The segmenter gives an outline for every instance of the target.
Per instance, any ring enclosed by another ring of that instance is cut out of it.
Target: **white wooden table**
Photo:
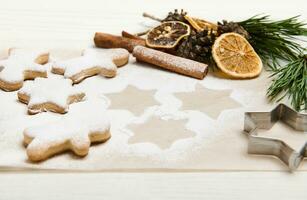
[[[151,24],[140,16],[145,11],[160,16],[175,8],[184,8],[194,15],[204,17],[212,21],[224,19],[231,19],[238,20],[247,18],[254,14],[265,13],[271,14],[275,18],[282,18],[302,14],[302,19],[307,20],[307,5],[306,0],[294,0],[285,2],[264,0],[256,1],[223,0],[217,1],[207,1],[203,0],[195,1],[166,0],[144,1],[95,0],[79,1],[71,0],[67,1],[59,0],[39,1],[31,0],[25,1],[11,0],[7,1],[1,0],[0,13],[0,49],[12,47],[83,48],[92,45],[92,39],[95,31],[102,31],[116,34],[123,30],[134,32],[141,31]],[[210,199],[289,199],[293,200],[307,199],[307,172],[298,172],[293,174],[277,172],[224,172],[187,173],[63,173],[31,172],[0,172],[0,200],[29,199],[121,199]]]

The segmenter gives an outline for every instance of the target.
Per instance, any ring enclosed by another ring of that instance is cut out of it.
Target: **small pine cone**
[[[241,26],[237,23],[233,22],[229,22],[225,20],[223,20],[221,24],[221,22],[218,22],[218,35],[220,35],[224,33],[227,33],[232,32],[237,33],[241,35],[247,39],[250,39],[250,36],[248,32]]]
[[[183,17],[188,14],[186,13],[188,12],[185,12],[182,8],[180,14],[176,8],[174,11],[175,12],[169,12],[167,17],[166,18],[162,20],[162,22],[171,21],[180,21],[186,23],[187,23],[187,20]]]
[[[211,60],[211,49],[216,37],[211,31],[203,30],[205,31],[198,32],[192,31],[190,35],[182,42],[178,46],[176,50],[176,55],[182,57],[194,60],[200,62],[205,63],[209,63]]]

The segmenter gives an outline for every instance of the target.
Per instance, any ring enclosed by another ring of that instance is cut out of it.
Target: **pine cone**
[[[218,35],[220,35],[224,33],[232,32],[237,33],[241,35],[247,39],[250,39],[250,36],[248,32],[241,26],[237,23],[233,22],[229,22],[225,20],[223,20],[221,24],[221,22],[218,22]]]
[[[186,13],[188,12],[184,12],[182,8],[180,14],[176,8],[174,11],[174,14],[173,12],[169,12],[167,17],[166,18],[162,20],[162,22],[171,21],[180,21],[186,23],[188,23],[186,19],[183,17],[188,14]]]
[[[205,30],[200,32],[192,31],[190,35],[182,42],[179,45],[176,51],[176,55],[182,57],[200,62],[204,63],[208,63],[211,62],[211,52],[212,46],[215,40],[216,35],[212,33],[212,31]]]

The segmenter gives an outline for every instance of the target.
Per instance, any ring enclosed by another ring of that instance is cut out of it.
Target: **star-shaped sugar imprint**
[[[141,124],[130,124],[127,128],[133,132],[133,136],[129,139],[128,143],[132,144],[137,143],[152,143],[158,146],[159,148],[164,149],[170,148],[172,144],[178,140],[194,137],[195,133],[189,130],[185,126],[187,119],[175,120],[164,120],[155,116],[150,118],[145,122]]]
[[[67,78],[70,78],[74,83],[78,83],[84,80],[85,78],[97,75],[100,75],[106,77],[112,77],[116,76],[117,71],[117,67],[123,66],[128,63],[129,57],[129,52],[125,49],[118,48],[116,49],[88,49],[84,50],[82,56],[75,58],[63,61],[58,61],[53,64],[52,71],[53,73],[63,75]]]
[[[10,49],[8,58],[0,61],[0,89],[7,91],[15,91],[21,88],[25,80],[32,80],[38,77],[47,77],[47,73],[46,68],[42,65],[47,63],[49,58],[49,53],[44,51],[33,51],[22,49]]]
[[[46,79],[44,78],[37,78],[33,81],[25,83],[23,87],[18,91],[18,97],[19,101],[23,103],[28,104],[28,114],[34,114],[46,111],[50,111],[58,113],[66,113],[70,104],[84,100],[85,94],[81,91],[77,90],[76,88],[72,86],[72,81],[69,79],[65,79],[62,77],[50,77]]]
[[[24,131],[24,143],[27,147],[27,153],[29,160],[37,162],[38,161],[46,160],[48,158],[54,155],[65,151],[70,150],[75,154],[79,156],[84,156],[88,154],[91,143],[99,143],[107,141],[111,137],[109,120],[104,116],[100,114],[98,115],[80,113],[80,115],[66,115],[60,120],[56,122],[41,125],[27,128]]]
[[[110,104],[109,109],[121,109],[128,110],[133,113],[133,114],[138,115],[142,114],[146,108],[157,105],[160,103],[155,100],[154,96],[156,92],[156,90],[142,90],[135,87],[131,85],[128,85],[123,91],[116,93],[112,93],[104,94],[109,100],[110,98]]]
[[[249,112],[245,113],[245,117],[244,130],[248,137],[248,153],[254,154],[258,154],[274,156],[278,157],[282,162],[288,166],[290,170],[295,170],[299,165],[305,156],[307,156],[307,114],[298,113],[286,105],[280,104],[270,112]],[[275,124],[279,121],[283,122],[285,126],[272,134],[273,130],[277,124]],[[269,130],[263,133],[259,133],[261,129]],[[286,129],[285,125],[287,126],[292,129]]]
[[[174,96],[181,100],[182,104],[181,109],[186,110],[195,110],[206,113],[209,116],[216,119],[220,114],[223,111],[227,109],[231,109],[241,107],[241,105],[236,101],[230,97],[232,91],[230,90],[215,90],[209,89],[204,87],[199,84],[196,84],[196,86],[195,91],[189,92],[180,92],[174,93]]]

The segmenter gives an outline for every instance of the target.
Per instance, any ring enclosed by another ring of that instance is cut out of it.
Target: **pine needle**
[[[307,55],[302,55],[297,57],[290,62],[284,66],[276,66],[276,62],[274,68],[272,68],[272,73],[271,77],[275,77],[274,78],[271,85],[268,89],[267,94],[268,98],[272,101],[275,100],[279,101],[285,97],[288,96],[294,109],[298,111],[303,110],[307,110]]]
[[[239,23],[250,35],[249,41],[259,55],[266,64],[272,63],[272,60],[280,59],[289,61],[294,59],[304,51],[300,44],[296,43],[300,40],[296,36],[307,36],[307,28],[303,27],[307,24],[298,20],[298,16],[293,17],[286,19],[277,21],[269,20],[270,15],[261,16],[257,15]],[[269,67],[273,67],[270,64]]]

